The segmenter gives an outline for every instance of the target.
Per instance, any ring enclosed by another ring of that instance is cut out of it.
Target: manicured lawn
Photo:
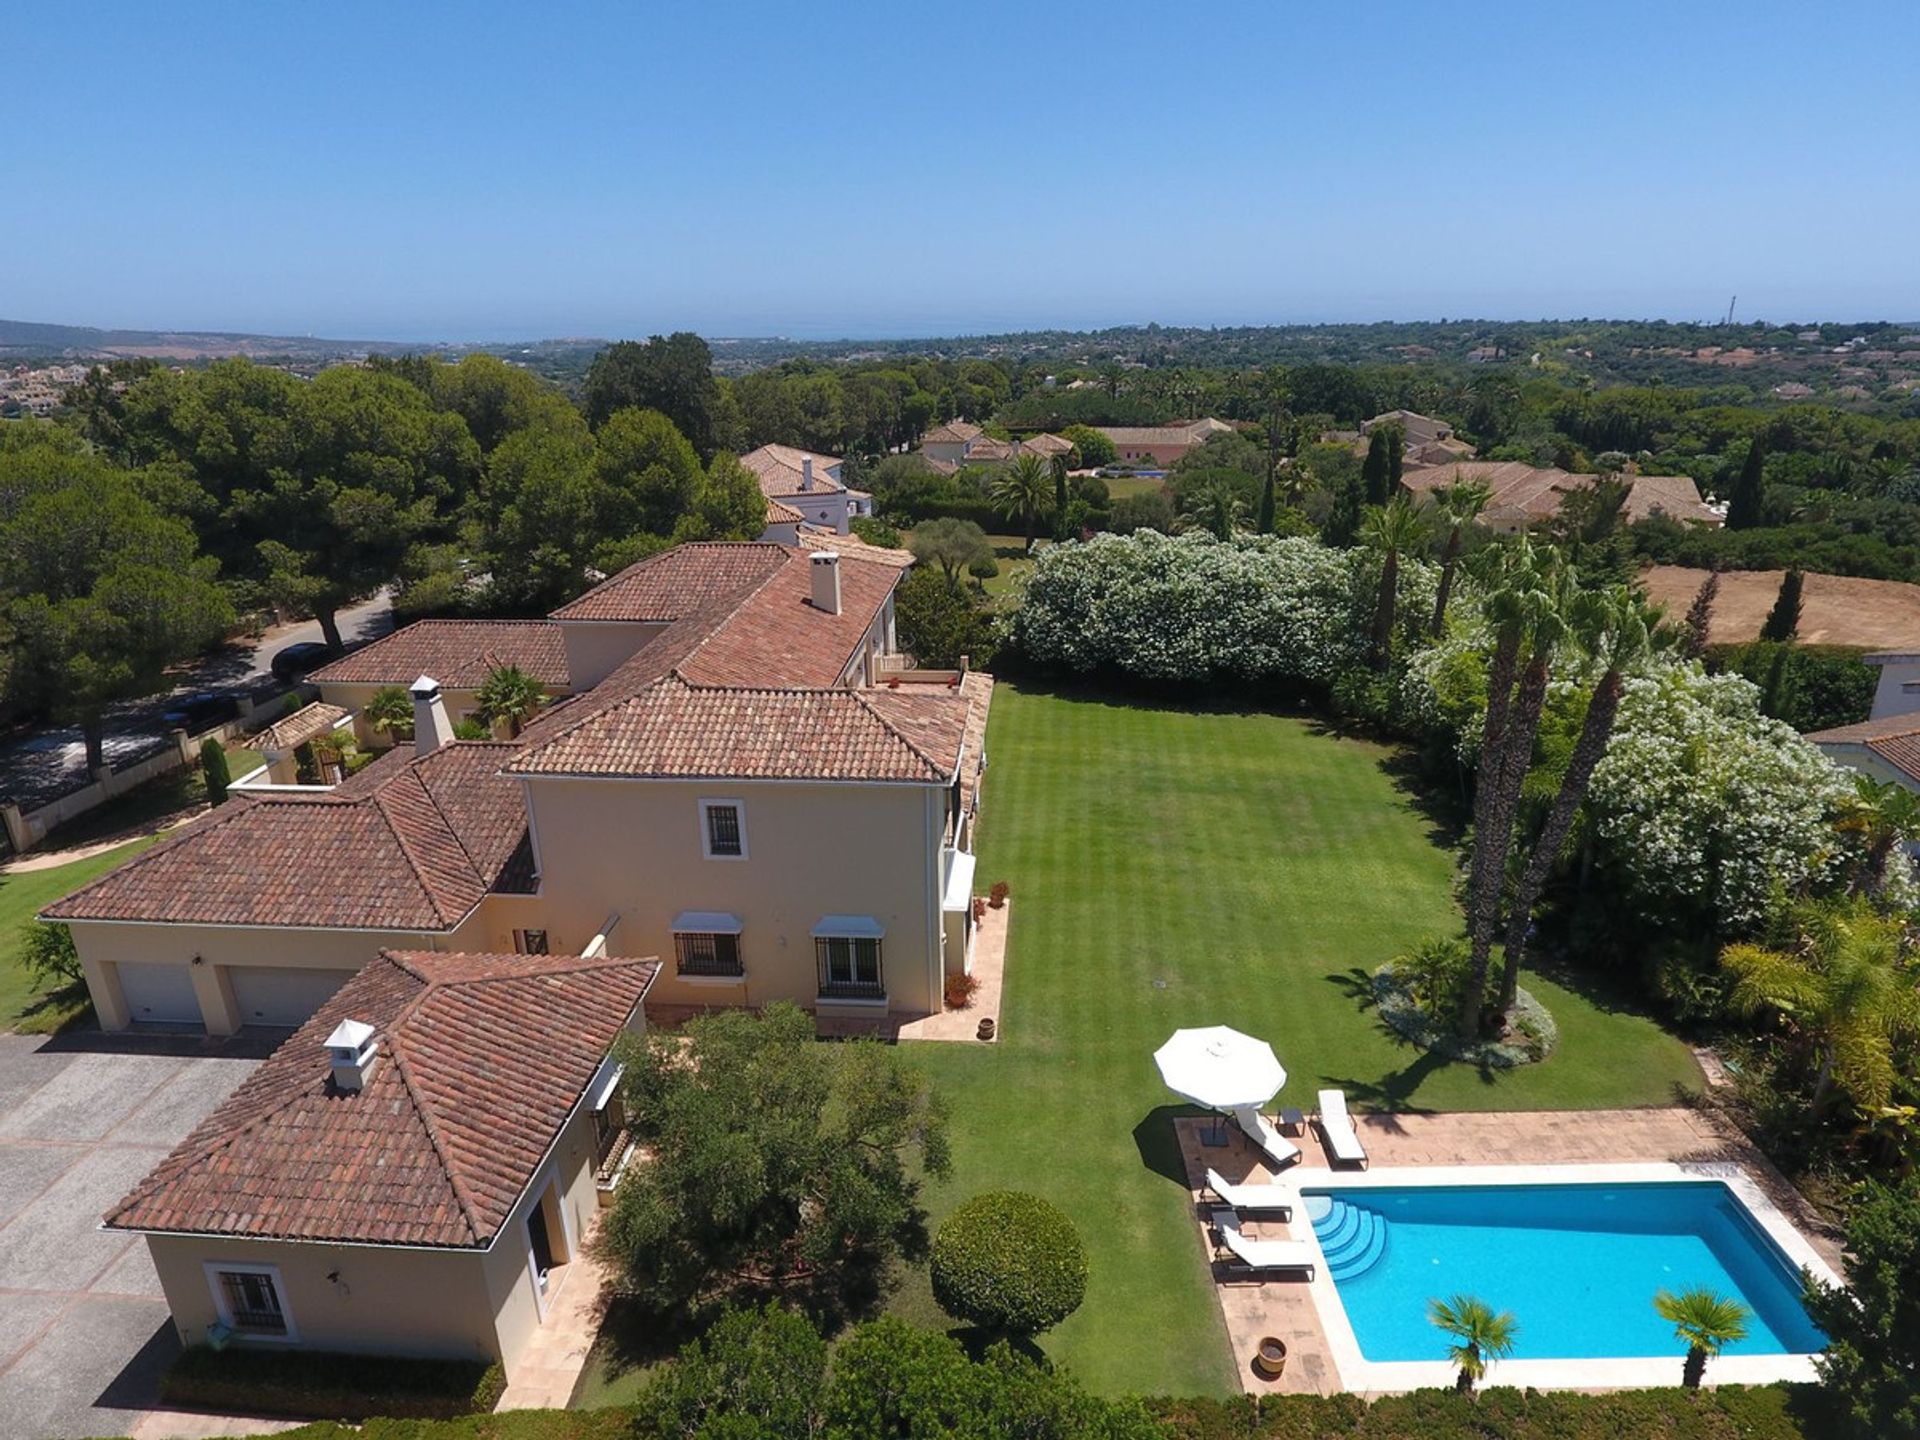
[[[1532,977],[1527,982],[1555,1012],[1564,1039],[1546,1064],[1496,1078],[1431,1060],[1387,1034],[1354,994],[1366,972],[1423,936],[1458,924],[1449,896],[1451,858],[1387,770],[1383,747],[1324,734],[1311,722],[1262,714],[1198,713],[1060,696],[1003,685],[996,691],[982,819],[980,887],[1005,878],[1013,893],[1003,1041],[995,1047],[922,1044],[913,1048],[953,1103],[954,1178],[927,1191],[935,1222],[964,1197],[985,1189],[1016,1186],[1049,1196],[1077,1218],[1094,1265],[1086,1305],[1042,1344],[1100,1392],[1230,1393],[1237,1389],[1209,1280],[1190,1223],[1170,1125],[1180,1106],[1160,1084],[1150,1054],[1179,1026],[1228,1023],[1271,1040],[1291,1075],[1280,1100],[1308,1107],[1321,1085],[1342,1085],[1358,1108],[1508,1109],[1657,1105],[1698,1075],[1683,1045],[1643,1017]],[[911,1274],[894,1308],[923,1323],[941,1324],[922,1273]]]
[[[154,841],[152,836],[101,854],[53,868],[17,873],[0,873],[0,1031],[15,1029],[23,1020],[37,1017],[48,997],[24,966],[20,953],[22,928],[41,908],[131,857]]]
[[[1104,481],[1108,488],[1109,495],[1112,500],[1156,492],[1165,488],[1166,482],[1163,477],[1132,475],[1111,477]]]

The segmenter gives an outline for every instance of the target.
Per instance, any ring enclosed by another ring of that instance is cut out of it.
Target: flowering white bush
[[[1650,920],[1672,921],[1693,909],[1725,934],[1749,926],[1762,916],[1774,884],[1790,889],[1835,878],[1846,858],[1830,821],[1853,792],[1846,773],[1786,725],[1761,714],[1757,687],[1737,675],[1708,676],[1689,664],[1628,680],[1609,751],[1594,773],[1586,803],[1605,862],[1623,884],[1624,898]]]
[[[1305,538],[1242,538],[1226,544],[1200,534],[1171,537],[1144,530],[1127,537],[1102,535],[1088,542],[1051,547],[1040,555],[1010,621],[1012,640],[1038,665],[1079,673],[1110,671],[1162,682],[1192,682],[1222,677],[1324,684],[1364,659],[1378,581],[1378,561],[1364,552],[1337,550]],[[1436,580],[1433,566],[1403,558],[1400,583],[1402,630],[1416,628],[1430,610]]]

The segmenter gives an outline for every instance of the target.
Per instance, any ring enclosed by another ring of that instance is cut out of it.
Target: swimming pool
[[[1704,1286],[1739,1298],[1754,1312],[1748,1339],[1728,1347],[1725,1357],[1793,1357],[1818,1353],[1825,1340],[1801,1307],[1799,1265],[1754,1217],[1755,1187],[1711,1179],[1453,1184],[1395,1183],[1377,1171],[1352,1183],[1301,1184],[1304,1206],[1326,1263],[1322,1282],[1330,1280],[1362,1361],[1372,1364],[1442,1359],[1446,1342],[1427,1320],[1428,1301],[1465,1292],[1515,1314],[1519,1329],[1516,1357],[1535,1362],[1682,1356],[1685,1348],[1651,1306],[1654,1292]]]

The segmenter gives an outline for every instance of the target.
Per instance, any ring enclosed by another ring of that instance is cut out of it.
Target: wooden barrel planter
[[[1279,1379],[1284,1371],[1287,1355],[1287,1348],[1284,1342],[1276,1337],[1268,1336],[1259,1341],[1253,1361],[1253,1368],[1258,1375],[1269,1381]]]

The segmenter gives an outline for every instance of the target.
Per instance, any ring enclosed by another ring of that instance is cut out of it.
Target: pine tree
[[[1804,575],[1799,569],[1789,568],[1784,574],[1775,603],[1760,632],[1760,638],[1767,641],[1784,642],[1794,639],[1801,616]]]
[[[1729,506],[1725,524],[1728,530],[1752,528],[1760,524],[1763,518],[1765,493],[1764,470],[1766,447],[1764,436],[1755,435],[1729,497]]]

